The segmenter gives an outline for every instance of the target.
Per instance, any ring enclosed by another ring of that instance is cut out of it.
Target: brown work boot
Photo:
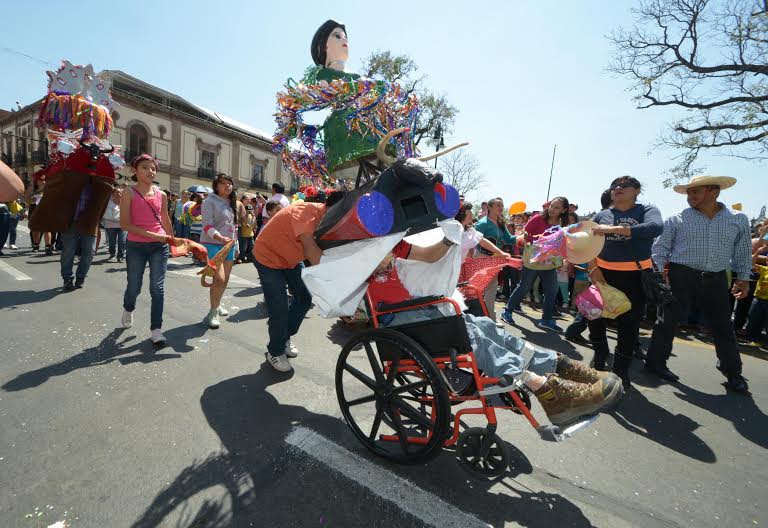
[[[592,384],[582,383],[562,379],[557,374],[550,374],[542,387],[534,393],[553,425],[564,425],[574,421],[583,416],[592,415],[615,404],[624,392],[619,376],[612,374],[604,380]]]
[[[556,374],[563,379],[583,383],[591,384],[606,380],[612,375],[610,372],[596,370],[579,361],[573,360],[561,353],[557,353],[557,361]]]

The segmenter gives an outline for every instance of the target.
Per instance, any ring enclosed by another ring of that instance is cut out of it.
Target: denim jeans
[[[63,245],[60,260],[61,274],[63,281],[69,281],[73,279],[73,266],[75,255],[79,248],[80,252],[80,260],[77,267],[75,278],[77,282],[81,283],[85,280],[93,258],[93,252],[95,248],[96,237],[91,235],[83,235],[72,229],[59,234]]]
[[[543,320],[552,320],[557,292],[557,278],[555,269],[549,270],[534,270],[523,266],[520,281],[508,301],[506,308],[508,311],[519,308],[522,300],[531,288],[536,278],[540,277],[544,292]]]
[[[164,287],[169,251],[168,244],[160,242],[141,242],[127,241],[126,250],[127,285],[124,297],[123,306],[126,311],[132,312],[135,308],[137,298],[142,288],[143,278],[145,267],[149,264],[149,275],[150,283],[149,288],[151,299],[151,319],[150,330],[161,329],[164,304]]]
[[[116,255],[119,260],[123,260],[125,253],[125,248],[127,233],[118,227],[119,228],[107,228],[105,229],[108,241],[109,251],[110,258],[111,257]]]
[[[9,245],[15,245],[17,238],[17,227],[19,220],[19,215],[11,215],[9,222],[9,232],[8,239]]]
[[[749,316],[747,326],[747,335],[750,340],[753,341],[759,342],[763,331],[768,332],[768,300],[754,298],[749,312]]]
[[[10,220],[10,211],[6,208],[0,209],[0,252],[1,252],[7,240],[9,234]]]
[[[175,236],[178,238],[185,238],[190,239],[190,230],[191,226],[183,224],[177,219],[174,223]]]
[[[275,269],[263,265],[258,260],[254,260],[254,264],[257,270],[262,288],[268,313],[268,326],[269,340],[267,348],[271,356],[276,357],[284,354],[286,345],[291,336],[297,333],[304,318],[311,306],[311,295],[301,279],[302,263],[291,269]],[[293,296],[289,305],[286,286]]]
[[[507,376],[515,379],[526,370],[542,376],[556,371],[557,355],[553,350],[540,347],[514,336],[501,329],[488,317],[477,317],[464,312],[463,317],[478,366],[482,372],[491,377]],[[421,308],[386,314],[378,320],[383,327],[390,327],[444,317],[445,317],[434,305]]]

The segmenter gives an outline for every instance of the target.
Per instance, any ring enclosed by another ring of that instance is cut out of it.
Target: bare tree
[[[463,150],[459,149],[441,157],[438,164],[440,172],[443,174],[445,182],[450,184],[458,190],[459,194],[466,195],[479,190],[485,185],[485,179],[480,170],[480,164],[474,156]]]
[[[615,57],[608,70],[631,79],[639,109],[670,106],[681,110],[683,115],[660,134],[657,146],[670,147],[681,151],[665,185],[687,177],[700,170],[695,164],[700,153],[706,150],[758,161],[768,160],[768,0],[641,0],[639,8],[633,10],[636,25],[630,30],[620,28],[608,36],[615,48]]]
[[[394,55],[389,51],[375,51],[364,59],[360,72],[365,77],[376,78],[398,83],[409,92],[415,92],[419,98],[419,102],[421,110],[416,122],[415,141],[417,145],[425,138],[430,138],[438,123],[442,125],[443,132],[446,136],[451,132],[458,109],[449,103],[445,95],[434,93],[425,88],[426,75],[419,74],[418,66],[408,55]]]

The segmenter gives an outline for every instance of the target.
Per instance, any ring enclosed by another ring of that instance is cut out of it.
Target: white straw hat
[[[566,252],[566,257],[569,262],[575,264],[581,264],[589,262],[599,255],[603,248],[605,241],[605,236],[597,236],[592,233],[592,227],[599,225],[592,221],[584,221],[565,228]]]
[[[679,185],[675,185],[673,188],[674,191],[681,194],[687,194],[687,190],[690,188],[709,185],[718,186],[721,190],[726,189],[736,184],[736,178],[725,176],[696,176],[691,178],[687,184]]]

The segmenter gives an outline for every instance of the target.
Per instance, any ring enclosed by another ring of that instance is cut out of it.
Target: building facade
[[[118,70],[105,70],[98,76],[112,81],[112,97],[118,104],[112,114],[114,125],[109,141],[113,144],[121,146],[127,163],[137,155],[146,151],[155,156],[159,165],[157,180],[161,188],[177,192],[193,185],[209,186],[216,173],[223,172],[234,178],[239,191],[267,192],[273,182],[280,182],[294,193],[297,189],[297,180],[284,170],[279,159],[271,150],[271,136],[259,130],[194,104],[177,95],[158,88]],[[32,174],[44,165],[48,158],[48,147],[45,131],[34,126],[42,99],[15,112],[0,112],[0,153],[4,162],[13,168],[25,182],[29,183]],[[120,170],[121,178],[127,180],[130,176],[130,168]]]

